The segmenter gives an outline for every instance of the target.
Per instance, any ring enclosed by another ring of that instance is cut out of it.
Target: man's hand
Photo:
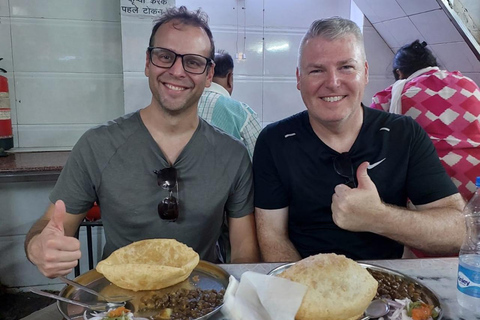
[[[335,192],[332,198],[332,205],[331,205],[333,220],[340,228],[352,231],[374,231],[374,226],[384,218],[383,213],[386,207],[382,202],[378,194],[377,188],[368,175],[367,170],[369,163],[365,162],[358,167],[357,172],[358,187],[353,189],[343,184],[335,186]]]
[[[50,220],[41,233],[32,238],[28,245],[28,257],[46,277],[53,278],[70,273],[77,264],[80,257],[81,257],[80,244],[79,240],[73,237],[65,236],[64,225],[64,219],[66,215],[66,208],[63,201],[59,200],[55,203],[55,208]]]

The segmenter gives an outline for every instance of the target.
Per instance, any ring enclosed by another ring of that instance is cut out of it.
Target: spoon
[[[133,299],[133,296],[120,295],[110,296],[105,296],[87,287],[67,278],[63,276],[59,276],[58,278],[62,281],[79,289],[84,290],[84,291],[97,296],[106,301],[112,303],[124,303],[129,300]]]
[[[89,304],[66,298],[37,289],[31,288],[28,290],[33,293],[51,298],[65,302],[83,307],[93,311],[102,312],[107,312],[108,310],[117,308],[125,305],[125,302],[121,303],[117,303],[107,302],[108,303],[101,302]]]
[[[381,299],[377,299],[372,301],[365,311],[365,316],[360,320],[367,320],[373,318],[377,318],[381,317],[385,315],[390,311],[390,307],[387,302]]]

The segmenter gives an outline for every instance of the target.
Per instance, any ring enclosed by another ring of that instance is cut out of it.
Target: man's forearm
[[[29,255],[29,245],[32,240],[35,236],[40,234],[48,223],[48,220],[40,219],[31,227],[25,238],[24,245],[24,247],[25,253],[28,260],[31,261]]]
[[[259,239],[260,247],[263,262],[293,262],[297,261],[301,259],[301,257],[291,241],[287,239],[284,239],[275,241],[271,240]]]
[[[465,232],[465,224],[463,215],[461,211],[450,207],[436,208],[421,210],[411,210],[390,206],[386,207],[390,211],[389,216],[393,217],[389,222],[385,222],[384,225],[377,233],[397,241],[405,245],[433,254],[453,254],[458,252],[464,238]]]

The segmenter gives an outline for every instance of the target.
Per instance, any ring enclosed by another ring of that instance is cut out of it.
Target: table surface
[[[458,262],[458,258],[429,258],[427,259],[413,259],[360,261],[394,270],[409,276],[415,279],[432,290],[437,295],[443,306],[444,313],[443,320],[480,320],[480,314],[475,314],[459,306],[456,300],[456,285]],[[283,263],[263,263],[259,264],[231,264],[219,265],[232,275],[239,279],[245,271],[252,271],[264,274]],[[38,320],[42,319],[61,320],[62,316],[57,309],[55,304],[50,306],[22,319],[23,320]],[[229,320],[220,313],[211,318],[213,320]]]

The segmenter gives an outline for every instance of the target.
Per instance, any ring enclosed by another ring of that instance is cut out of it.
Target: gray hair
[[[299,67],[304,47],[308,40],[317,37],[321,37],[331,41],[351,34],[354,35],[361,49],[364,60],[366,60],[366,57],[364,45],[363,35],[360,29],[356,23],[351,20],[336,16],[330,18],[315,20],[310,26],[308,30],[302,39],[301,42],[298,53],[298,65]]]

